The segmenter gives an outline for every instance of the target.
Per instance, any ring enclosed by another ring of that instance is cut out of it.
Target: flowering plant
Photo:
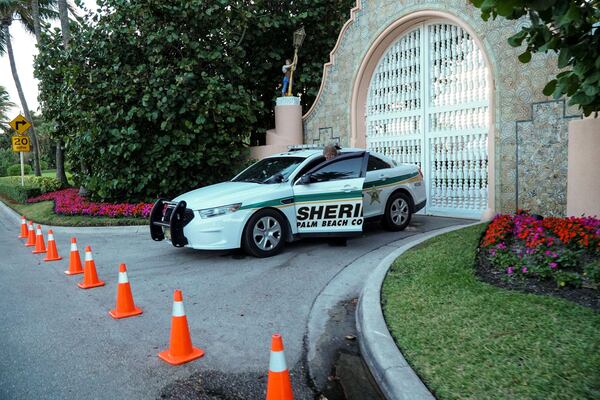
[[[553,279],[559,287],[568,285],[577,286],[585,286],[597,288],[600,284],[600,220],[592,217],[544,218],[532,215],[523,210],[514,215],[497,215],[489,225],[481,242],[481,246],[488,258],[493,268],[505,273],[510,280],[519,277],[534,277],[544,279]]]
[[[123,203],[116,204],[91,202],[79,195],[77,189],[70,188],[44,194],[27,200],[28,203],[33,203],[50,200],[54,200],[54,212],[58,214],[73,215],[103,216],[108,217],[130,217],[147,218],[152,210],[152,203],[139,203],[135,204]]]

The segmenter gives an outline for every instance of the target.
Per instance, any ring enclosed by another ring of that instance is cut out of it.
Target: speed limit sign
[[[29,137],[24,135],[15,135],[13,136],[12,137],[12,146],[13,152],[30,152],[31,150],[31,143]]]

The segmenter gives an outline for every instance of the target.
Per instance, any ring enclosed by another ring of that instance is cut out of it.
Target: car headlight
[[[232,213],[236,211],[241,207],[242,203],[233,204],[222,206],[210,208],[198,210],[200,217],[204,219],[207,218],[214,217],[227,214]]]

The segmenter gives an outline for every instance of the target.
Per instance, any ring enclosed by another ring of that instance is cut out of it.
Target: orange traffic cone
[[[53,232],[50,228],[48,231],[48,245],[47,254],[43,261],[47,262],[50,261],[55,261],[63,259],[58,254],[55,240],[54,239]]]
[[[86,246],[85,251],[85,256],[84,275],[83,282],[77,284],[80,288],[85,289],[102,286],[106,284],[98,278],[94,260],[93,260],[90,246]]]
[[[283,341],[281,335],[273,333],[272,338],[270,358],[269,367],[266,400],[293,400],[293,396],[289,372],[286,363],[284,352]]]
[[[122,263],[119,268],[118,284],[116,302],[116,309],[109,311],[110,316],[116,319],[124,318],[142,314],[143,311],[139,308],[135,306],[126,270],[126,265]]]
[[[28,226],[28,233],[27,240],[25,244],[25,246],[30,247],[35,246],[35,233],[32,221],[29,221]]]
[[[21,229],[20,233],[18,237],[20,239],[27,238],[28,236],[27,222],[25,217],[23,215],[21,218]]]
[[[35,238],[35,248],[32,252],[33,254],[37,254],[46,253],[46,249],[43,236],[42,230],[40,225],[37,225],[36,233]]]
[[[181,290],[175,290],[172,314],[170,341],[170,345],[169,349],[159,353],[158,356],[165,361],[173,365],[177,365],[185,363],[204,356],[204,351],[198,348],[192,346],[191,338],[186,316],[184,310]]]
[[[82,266],[79,252],[77,246],[76,239],[74,236],[71,240],[71,246],[69,262],[69,270],[63,272],[68,275],[73,275],[80,274],[84,272]]]

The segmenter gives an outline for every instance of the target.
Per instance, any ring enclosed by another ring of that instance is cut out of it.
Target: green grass
[[[384,315],[394,339],[409,363],[436,397],[441,400],[452,399],[600,399],[600,315],[592,310],[563,299],[505,290],[480,282],[474,275],[473,264],[478,241],[484,229],[483,224],[442,235],[413,248],[395,261],[383,284],[382,301]]]
[[[29,204],[22,204],[11,202],[3,198],[2,201],[18,213],[25,216],[28,220],[32,220],[38,223],[46,225],[65,226],[111,226],[134,225],[147,225],[149,220],[140,218],[118,218],[87,216],[82,216],[76,215],[72,216],[55,214],[53,210],[53,201],[47,201]]]

